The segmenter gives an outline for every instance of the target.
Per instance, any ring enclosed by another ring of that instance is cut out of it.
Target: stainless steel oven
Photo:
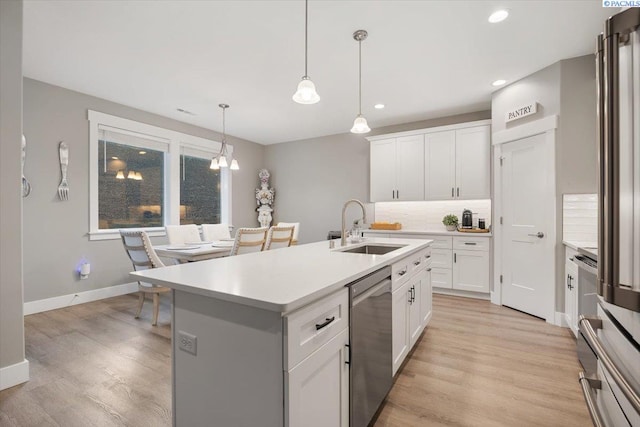
[[[350,289],[350,427],[366,427],[372,419],[391,388],[393,379],[392,370],[392,316],[391,273],[390,267],[385,267],[349,285]]]

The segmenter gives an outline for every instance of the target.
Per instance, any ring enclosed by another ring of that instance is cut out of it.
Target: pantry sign
[[[538,102],[534,102],[524,106],[514,109],[506,113],[506,118],[505,122],[509,122],[523,118],[527,116],[535,114],[537,112],[537,108]]]

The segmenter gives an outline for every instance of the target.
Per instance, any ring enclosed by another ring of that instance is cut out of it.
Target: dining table
[[[229,256],[232,248],[233,241],[226,241],[204,242],[199,242],[180,244],[176,244],[154,245],[153,247],[157,255],[164,258],[170,258],[178,261],[182,263],[199,261]]]

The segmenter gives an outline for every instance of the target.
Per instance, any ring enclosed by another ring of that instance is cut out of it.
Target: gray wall
[[[301,222],[299,241],[305,243],[326,239],[328,231],[341,229],[341,211],[345,201],[354,197],[365,202],[369,200],[369,144],[365,136],[348,133],[266,146],[265,162],[272,175],[271,184],[276,190],[273,216],[276,222]],[[491,117],[490,110],[373,129],[367,136],[391,133],[486,119]],[[357,208],[350,207],[347,216],[347,226],[361,216]],[[369,221],[373,221],[373,210],[370,205],[366,214],[370,215]]]
[[[0,249],[0,369],[24,361],[24,342],[22,255],[22,201],[20,184],[22,117],[22,21],[23,1],[0,1],[0,51],[2,59],[0,63]]]
[[[24,133],[27,139],[28,151],[25,172],[33,186],[32,194],[24,200],[24,279],[25,301],[32,301],[131,282],[127,275],[132,268],[119,240],[89,241],[87,234],[89,230],[89,124],[86,113],[89,109],[201,137],[219,140],[220,135],[215,132],[31,79],[24,78]],[[234,226],[257,226],[254,191],[258,184],[257,171],[263,167],[264,146],[228,136],[228,142],[234,146],[234,155],[240,163],[241,170],[233,172],[232,209]],[[71,189],[69,202],[62,202],[57,199],[57,187],[60,179],[58,145],[63,139],[71,149],[68,177]],[[89,279],[80,281],[74,271],[81,258],[87,258],[93,269]]]
[[[562,195],[569,193],[597,193],[597,183],[596,100],[595,60],[592,54],[560,61],[507,86],[494,94],[492,101],[492,127],[494,132],[514,127],[552,115],[558,115],[559,123],[556,134],[556,311],[564,312],[564,247],[562,243]],[[508,110],[528,103],[534,100],[539,101],[539,110],[536,114],[505,125],[505,115]]]

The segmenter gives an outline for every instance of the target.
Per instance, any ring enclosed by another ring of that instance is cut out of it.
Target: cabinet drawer
[[[431,254],[431,266],[434,268],[439,268],[452,269],[452,251],[449,249],[432,249]]]
[[[431,281],[432,287],[436,288],[440,288],[451,289],[452,287],[452,273],[451,269],[432,268],[431,273]]]
[[[453,250],[468,250],[489,251],[490,239],[486,237],[453,237]]]
[[[291,369],[313,352],[329,341],[348,326],[348,289],[345,288],[317,302],[302,308],[290,314],[283,319],[286,348],[284,358],[285,369]]]
[[[431,246],[433,249],[452,249],[452,243],[453,237],[443,236],[428,235],[428,236],[423,237],[427,239],[433,240],[433,242]]]

